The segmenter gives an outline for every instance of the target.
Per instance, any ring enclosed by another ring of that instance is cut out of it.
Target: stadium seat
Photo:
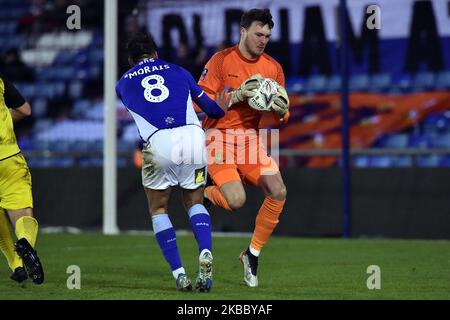
[[[38,119],[35,123],[32,130],[33,134],[34,135],[35,135],[41,132],[48,130],[53,126],[53,122],[52,120],[47,118],[42,118],[44,119]]]
[[[48,102],[47,104],[47,99],[43,98],[39,98],[39,99],[34,100],[31,105],[32,105],[32,109],[33,115],[35,118],[43,118],[46,116],[47,112],[47,108]]]
[[[430,155],[428,156],[417,156],[415,162],[417,166],[422,167],[438,167],[440,162],[440,156],[436,155]]]
[[[442,167],[450,167],[450,155],[444,155],[446,156],[442,156],[439,161],[439,166]]]
[[[439,72],[436,78],[435,87],[436,89],[441,90],[446,90],[450,89],[450,71],[442,71],[440,72]]]
[[[444,134],[437,134],[433,136],[433,146],[437,148],[450,148],[450,133],[446,133]]]
[[[369,160],[370,160],[369,156],[363,155],[357,155],[359,156],[355,156],[353,160],[353,166],[360,168],[364,168],[369,167]]]
[[[38,168],[57,167],[70,167],[74,165],[75,161],[71,158],[64,157],[60,158],[52,158],[43,157],[39,158],[31,158],[27,160],[29,166],[33,168]]]
[[[81,167],[102,167],[103,165],[103,159],[98,157],[94,157],[96,158],[83,158],[78,161],[78,165]]]
[[[49,151],[50,149],[51,143],[49,140],[43,139],[38,139],[34,140],[34,146],[35,150],[40,151]]]
[[[69,97],[75,100],[76,100],[81,97],[82,97],[83,89],[83,85],[82,81],[77,80],[73,80],[68,86],[68,93]]]
[[[69,141],[61,139],[59,140],[52,141],[49,143],[49,147],[51,151],[63,152],[67,152],[72,151],[72,145]]]
[[[426,133],[444,133],[449,131],[450,127],[450,112],[446,112],[444,113],[435,113],[428,115],[425,119],[422,124],[423,130]]]
[[[329,92],[339,92],[341,88],[341,76],[336,74],[335,74],[331,76],[330,76],[327,83],[326,91]]]
[[[326,76],[320,75],[316,75],[309,77],[306,82],[305,89],[306,92],[313,93],[320,93],[324,92],[326,88],[327,80]]]
[[[132,123],[123,128],[123,134],[122,132],[121,140],[125,140],[133,143],[137,143],[141,139],[139,135],[138,131],[135,124],[133,123]]]
[[[92,104],[89,100],[82,99],[77,99],[71,111],[71,117],[76,118],[82,118],[85,114],[91,108]]]
[[[433,140],[429,135],[413,134],[409,136],[408,147],[411,148],[425,149],[430,148],[433,146]]]
[[[403,93],[407,93],[411,91],[412,89],[412,79],[410,75],[408,74],[403,74],[396,77],[395,76],[394,83],[396,85],[391,85],[390,89],[389,90],[390,93],[396,93],[399,91]]]
[[[395,134],[387,135],[382,137],[379,143],[379,146],[383,148],[406,148],[408,145],[409,136],[406,134],[401,133],[399,134]]]
[[[104,143],[103,139],[97,139],[91,144],[92,148],[92,150],[96,152],[103,153]]]
[[[286,80],[286,90],[290,93],[302,93],[304,90],[305,83],[305,79],[302,77],[290,77],[290,78]]]
[[[392,163],[394,167],[411,167],[413,164],[413,160],[411,156],[396,156],[392,157]]]
[[[418,72],[413,76],[412,81],[412,87],[414,91],[424,91],[429,90],[434,88],[435,80],[435,74],[431,72]]]
[[[349,90],[353,92],[357,92],[366,91],[369,87],[369,76],[366,74],[362,74],[360,75],[355,75],[350,78],[349,85]]]
[[[136,142],[124,140],[118,140],[117,143],[117,151],[120,152],[132,152],[135,150],[136,146]]]
[[[72,151],[80,153],[88,153],[93,152],[93,141],[81,140],[70,141],[71,149]]]
[[[369,159],[369,166],[371,167],[375,167],[384,168],[393,166],[393,158],[390,156],[371,156]]]
[[[27,137],[22,137],[18,138],[18,144],[19,148],[23,151],[32,150],[34,150],[34,142],[31,138]]]
[[[391,76],[388,74],[383,73],[381,74],[375,74],[370,77],[370,81],[369,88],[370,91],[380,92],[384,92],[388,91],[391,85],[392,81]]]

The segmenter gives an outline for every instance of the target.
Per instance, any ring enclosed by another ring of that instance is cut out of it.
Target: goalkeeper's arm
[[[236,104],[236,103],[245,101],[249,98],[253,97],[256,94],[251,90],[258,88],[260,84],[260,83],[264,78],[259,74],[255,74],[249,78],[244,81],[236,90],[231,92],[231,97],[230,106]]]
[[[290,115],[289,112],[289,104],[290,104],[288,95],[284,87],[280,86],[278,89],[278,92],[276,96],[272,105],[272,108],[275,113],[277,121],[282,122],[287,122],[288,119]]]

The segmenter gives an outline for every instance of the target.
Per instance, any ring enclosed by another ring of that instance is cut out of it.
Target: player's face
[[[246,50],[251,56],[255,58],[259,56],[263,53],[271,35],[271,31],[268,24],[264,25],[260,22],[254,20],[248,29],[242,28],[242,39]]]

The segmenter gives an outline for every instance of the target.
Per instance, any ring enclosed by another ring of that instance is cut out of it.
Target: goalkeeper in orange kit
[[[258,130],[262,113],[249,107],[247,100],[255,94],[252,90],[258,87],[263,78],[271,78],[277,81],[280,86],[271,105],[271,109],[279,123],[286,122],[289,116],[289,100],[284,86],[285,82],[284,74],[280,64],[263,52],[270,38],[273,25],[272,17],[268,9],[252,9],[243,14],[240,25],[240,44],[216,53],[207,63],[198,83],[211,97],[225,89],[232,89],[232,100],[227,114],[221,119],[204,118],[203,127],[207,130],[208,158],[208,172],[214,184],[205,189],[205,197],[215,205],[231,211],[237,210],[244,205],[246,198],[243,181],[258,187],[264,192],[265,199],[256,217],[254,232],[249,247],[241,253],[240,259],[244,267],[244,282],[251,287],[258,287],[257,271],[259,254],[277,225],[286,200],[287,191],[277,164],[266,152],[264,146],[260,144]],[[248,161],[253,156],[249,146],[256,144],[259,152],[257,161]],[[263,162],[261,156],[267,158]],[[242,133],[245,137],[242,142]]]

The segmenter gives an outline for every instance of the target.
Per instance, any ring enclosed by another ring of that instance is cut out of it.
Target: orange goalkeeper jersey
[[[198,83],[208,94],[213,95],[225,89],[231,91],[236,89],[248,78],[258,73],[267,78],[272,78],[284,87],[285,85],[285,77],[281,65],[268,55],[264,53],[256,60],[250,60],[245,58],[239,50],[237,45],[214,54],[207,64]],[[259,126],[259,122],[263,114],[250,108],[246,102],[239,102],[230,107],[224,118],[214,119],[207,117],[203,120],[203,127],[206,129],[210,128],[225,129],[234,128],[257,129]]]

